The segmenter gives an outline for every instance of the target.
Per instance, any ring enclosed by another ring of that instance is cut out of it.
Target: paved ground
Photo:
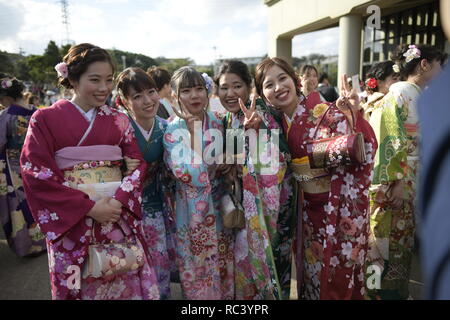
[[[47,254],[45,253],[38,257],[30,258],[19,258],[9,249],[4,236],[2,228],[0,228],[0,300],[44,300],[51,299],[50,290],[48,268]],[[412,271],[412,279],[410,283],[411,296],[415,299],[421,299],[423,286],[421,282],[421,278],[419,264],[417,256],[414,256]],[[177,300],[182,299],[181,292],[179,284],[172,283],[172,299]],[[292,281],[294,292],[295,291],[296,280]],[[293,293],[290,298],[295,299],[296,297]]]
[[[10,250],[4,236],[3,230],[0,226],[0,300],[46,300],[51,299],[47,254],[45,253],[37,257],[29,258],[19,258]],[[180,285],[173,282],[171,285],[173,300],[182,299]]]

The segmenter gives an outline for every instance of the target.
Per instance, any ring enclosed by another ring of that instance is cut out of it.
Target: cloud
[[[339,29],[340,28],[336,27],[323,30],[300,35],[293,38],[293,56],[299,57],[302,56],[306,56],[312,53],[320,53],[326,55],[337,55],[339,50]]]
[[[112,48],[144,54],[153,57],[164,56],[169,58],[190,57],[198,64],[211,64],[215,57],[220,58],[262,56],[267,53],[267,9],[262,0],[161,0],[78,0],[69,2],[70,39],[77,43],[88,42],[107,48]],[[0,0],[0,21],[5,22],[0,29],[0,49],[16,53],[20,47],[28,54],[41,54],[51,39],[60,45],[66,38],[61,16],[61,8],[57,0]],[[327,53],[337,53],[337,43],[338,33],[332,29],[317,33],[296,36],[293,41],[293,52],[295,56],[306,55],[313,52]]]

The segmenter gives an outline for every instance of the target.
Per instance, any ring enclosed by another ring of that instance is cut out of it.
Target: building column
[[[269,57],[273,58],[274,57],[282,58],[283,59],[289,63],[292,64],[292,38],[271,38],[269,44]]]
[[[350,77],[353,75],[360,73],[361,59],[361,50],[363,21],[362,16],[353,14],[341,17],[339,21],[339,30],[340,34],[339,43],[338,76],[338,86],[340,86],[340,79],[342,74],[346,74]]]

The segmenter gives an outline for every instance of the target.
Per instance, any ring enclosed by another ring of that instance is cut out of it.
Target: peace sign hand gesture
[[[185,121],[188,129],[192,136],[194,133],[194,125],[195,121],[203,121],[197,116],[195,116],[188,112],[184,107],[180,105],[180,110],[182,111],[179,111],[175,108],[173,108],[173,110],[177,116]]]
[[[259,129],[261,121],[262,121],[261,117],[259,115],[256,110],[256,96],[254,95],[249,109],[247,109],[247,108],[243,102],[239,97],[239,104],[241,109],[244,114],[245,118],[243,123],[245,129]]]
[[[342,112],[347,116],[352,127],[354,127],[353,119],[353,115],[358,113],[360,109],[360,100],[358,95],[355,89],[351,89],[347,81],[347,75],[345,74],[341,76],[341,94],[337,101],[336,100],[336,105],[340,110]],[[354,84],[357,85],[359,84]]]

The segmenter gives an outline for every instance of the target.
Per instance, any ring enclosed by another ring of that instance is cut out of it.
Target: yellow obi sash
[[[65,179],[69,182],[69,186],[75,189],[79,189],[89,195],[90,199],[96,201],[103,197],[112,196],[120,185],[122,178],[122,173],[120,167],[120,161],[92,161],[88,162],[80,163],[74,166],[72,170],[65,170],[64,173]]]
[[[298,158],[291,160],[290,167],[293,172],[295,178],[301,186],[304,192],[314,194],[329,192],[331,188],[331,179],[329,173],[322,169],[311,169],[309,163],[308,157],[304,157],[302,158]]]

